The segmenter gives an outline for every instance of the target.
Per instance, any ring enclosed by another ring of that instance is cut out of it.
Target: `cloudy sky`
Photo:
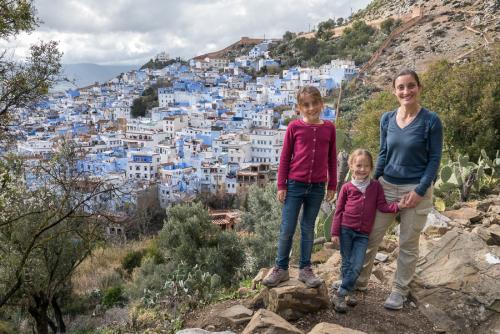
[[[238,40],[241,36],[280,38],[286,30],[294,32],[306,31],[325,19],[350,16],[351,12],[365,7],[371,0],[188,0],[112,0],[33,0],[38,12],[38,16],[43,22],[34,33],[18,35],[17,40],[0,41],[0,48],[8,47],[15,52],[15,57],[22,57],[26,54],[27,46],[40,40],[55,40],[59,42],[60,50],[64,52],[63,63],[76,63],[87,62],[101,64],[142,64],[160,51],[166,51],[173,57],[189,58],[203,53],[220,49]]]

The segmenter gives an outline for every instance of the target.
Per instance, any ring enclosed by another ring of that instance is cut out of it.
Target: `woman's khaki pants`
[[[414,275],[419,253],[419,240],[420,234],[426,222],[427,215],[433,207],[432,196],[432,185],[427,191],[422,200],[415,208],[410,208],[402,209],[399,214],[401,219],[399,241],[399,255],[397,261],[397,265],[392,290],[399,293],[404,296],[408,295],[409,290],[408,286]],[[367,286],[372,270],[374,259],[388,227],[395,218],[396,214],[377,211],[373,229],[369,237],[369,241],[362,270],[357,281],[356,287],[363,288]],[[380,176],[379,181],[383,187],[386,199],[389,202],[399,201],[405,194],[415,189],[416,185],[397,185],[389,183]]]

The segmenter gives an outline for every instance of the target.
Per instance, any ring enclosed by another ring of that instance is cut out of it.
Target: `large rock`
[[[190,328],[188,329],[184,329],[177,332],[175,333],[178,334],[237,334],[231,331],[215,332],[213,332],[207,331],[203,329],[197,328]]]
[[[322,322],[322,323],[317,324],[308,334],[367,334],[364,332],[347,328],[340,326],[340,325]]]
[[[447,211],[443,212],[443,215],[453,220],[458,219],[464,219],[468,220],[472,223],[476,223],[480,221],[482,219],[482,215],[481,212],[473,208],[470,208],[467,207],[456,210]]]
[[[488,227],[478,226],[473,229],[472,232],[476,234],[482,238],[488,245],[493,245],[500,246],[500,225],[495,224]]]
[[[500,316],[500,268],[499,264],[500,251],[499,247],[489,247],[477,234],[454,229],[447,233],[440,239],[427,248],[427,253],[418,261],[415,281],[411,284],[412,294],[418,302],[420,310],[435,324],[436,328],[452,333],[458,332],[465,333],[488,333],[486,325]]]
[[[245,328],[241,334],[302,334],[303,332],[294,326],[278,315],[268,310],[260,309],[252,318],[248,325]]]
[[[249,321],[253,315],[253,311],[247,308],[242,305],[234,305],[220,314],[220,317],[226,319],[235,324],[241,324]]]
[[[322,248],[322,249],[312,254],[311,258],[311,262],[314,264],[324,263],[327,262],[330,257],[336,252],[334,249]]]
[[[426,222],[422,232],[426,235],[430,237],[439,237],[446,233],[446,232],[452,228],[449,225],[451,219],[441,214],[437,210],[434,209],[428,214]]]
[[[262,280],[266,277],[270,270],[270,268],[261,268],[257,274],[252,281],[251,289],[254,290],[256,289],[258,284],[262,282]]]
[[[299,318],[306,314],[318,311],[320,309],[327,308],[330,302],[326,285],[324,283],[318,288],[309,288],[303,283],[292,277],[289,281],[281,283],[276,287],[269,289],[267,294],[263,295],[265,307],[269,310],[278,314],[288,320],[294,320]]]

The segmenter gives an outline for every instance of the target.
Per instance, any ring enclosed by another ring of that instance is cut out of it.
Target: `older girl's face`
[[[322,101],[317,99],[313,96],[309,94],[305,94],[305,95],[301,97],[300,103],[298,104],[298,108],[301,113],[306,117],[312,119],[319,119],[320,114],[323,109],[324,105]]]
[[[412,75],[403,75],[396,78],[395,82],[394,93],[398,100],[401,106],[409,106],[413,105],[418,104],[418,98],[422,90],[415,79]]]

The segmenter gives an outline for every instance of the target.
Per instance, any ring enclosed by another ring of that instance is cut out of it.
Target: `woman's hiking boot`
[[[274,287],[278,285],[280,283],[289,280],[289,274],[288,270],[283,269],[276,266],[274,266],[271,272],[262,280],[262,284],[268,287]]]
[[[398,292],[393,291],[386,300],[384,304],[384,307],[388,309],[395,310],[399,310],[403,308],[403,306],[404,302],[407,298]]]

